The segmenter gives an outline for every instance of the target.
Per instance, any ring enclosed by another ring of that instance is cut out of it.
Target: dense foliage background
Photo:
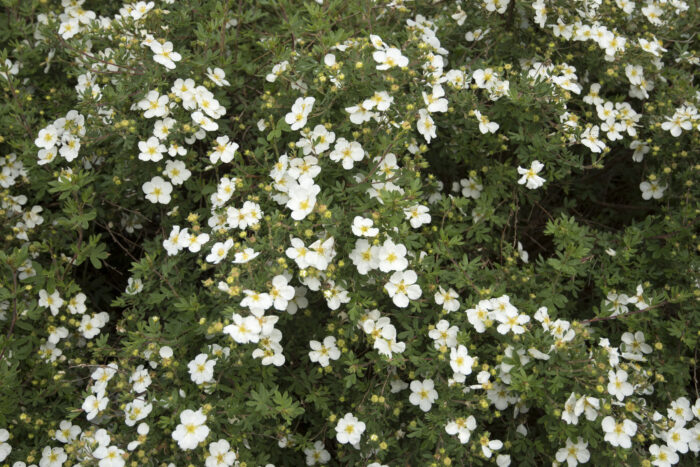
[[[697,356],[700,328],[697,220],[699,19],[696,2],[605,0],[374,1],[370,0],[169,0],[129,3],[82,0],[3,0],[0,26],[0,464],[9,466],[276,465],[578,465],[695,465],[700,447]]]

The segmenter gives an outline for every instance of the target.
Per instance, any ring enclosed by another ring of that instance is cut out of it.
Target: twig
[[[629,316],[649,311],[661,307],[669,302],[664,301],[654,305],[650,306],[644,309],[634,311],[617,315],[604,317],[598,317],[587,320],[580,321],[581,324],[586,324],[599,321],[612,320]]]

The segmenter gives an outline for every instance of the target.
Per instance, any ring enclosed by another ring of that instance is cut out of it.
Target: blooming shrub
[[[0,30],[0,235],[0,465],[82,466],[443,465],[692,465],[700,448],[697,350],[700,325],[696,223],[699,128],[697,9],[683,0],[496,0],[441,2],[348,0],[142,1],[135,3],[35,0],[5,3]]]

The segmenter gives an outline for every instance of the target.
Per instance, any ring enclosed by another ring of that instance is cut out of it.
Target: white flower
[[[371,245],[366,239],[359,239],[355,244],[354,249],[350,252],[349,257],[357,269],[360,274],[365,275],[371,270],[379,267],[379,247]]]
[[[204,233],[200,234],[190,234],[186,228],[182,230],[179,236],[179,246],[182,248],[188,248],[190,252],[195,253],[200,251],[202,246],[209,241],[210,238],[208,234]]]
[[[207,72],[206,76],[213,82],[218,86],[227,86],[231,84],[225,79],[225,72],[220,68],[216,67],[212,70],[211,68],[207,68]]]
[[[64,300],[60,296],[58,290],[54,290],[54,292],[49,295],[47,291],[42,288],[39,293],[39,298],[38,305],[45,308],[49,308],[53,316],[57,315],[61,307],[64,303]]]
[[[301,97],[296,100],[291,109],[291,112],[287,113],[284,120],[290,125],[292,130],[296,131],[306,126],[307,118],[312,109],[316,99],[312,97],[303,98]]]
[[[318,464],[326,464],[331,458],[330,453],[326,450],[324,445],[322,441],[316,441],[312,448],[303,449],[306,456],[306,466],[312,466]]]
[[[335,428],[337,441],[342,444],[346,444],[349,443],[353,445],[359,443],[361,436],[365,430],[366,426],[365,423],[360,421],[350,413],[346,413],[344,417],[339,420]]]
[[[482,452],[486,458],[492,458],[492,451],[502,449],[503,445],[502,441],[498,440],[491,440],[485,435],[480,438],[479,443],[482,449]]]
[[[570,397],[566,401],[561,417],[567,424],[578,425],[578,417],[583,411],[583,406],[578,405],[578,401],[576,397],[575,393],[571,393]]]
[[[410,403],[414,405],[419,406],[421,410],[425,412],[429,411],[432,405],[438,398],[438,394],[434,387],[434,383],[432,379],[426,379],[421,382],[417,380],[411,381],[410,388],[412,392],[409,398]]]
[[[69,39],[76,35],[76,34],[80,32],[80,26],[78,18],[72,18],[67,21],[61,22],[58,33],[64,39]]]
[[[339,138],[335,144],[334,149],[330,154],[330,159],[335,162],[341,162],[344,169],[349,170],[353,168],[355,162],[361,161],[364,157],[365,153],[361,145],[357,141],[350,142],[343,138]]]
[[[52,125],[48,125],[48,126],[40,130],[37,137],[34,142],[37,147],[49,150],[55,146],[58,140],[58,130]]]
[[[9,438],[9,432],[5,429],[0,429],[0,462],[4,460],[8,457],[12,450],[12,448],[10,444],[6,442]]]
[[[679,456],[673,449],[668,446],[664,445],[660,446],[656,444],[652,444],[649,448],[649,451],[652,456],[652,460],[651,464],[655,466],[662,467],[669,467],[676,464],[679,460]]]
[[[143,365],[139,365],[130,377],[129,381],[132,385],[133,392],[138,393],[144,392],[150,385],[152,381],[150,375]]]
[[[82,314],[86,311],[87,307],[86,308],[85,302],[87,297],[84,293],[80,292],[70,299],[67,306],[68,310],[71,314]]]
[[[437,112],[447,112],[448,108],[448,101],[444,98],[445,92],[440,84],[436,84],[433,88],[431,93],[429,94],[422,92],[422,96],[428,112],[432,113]]]
[[[429,213],[429,209],[427,206],[416,204],[410,208],[404,209],[404,213],[410,224],[414,228],[420,228],[424,224],[430,223],[431,217]]]
[[[197,412],[187,409],[180,414],[180,423],[172,434],[173,440],[177,441],[179,446],[183,450],[191,450],[196,448],[198,444],[206,439],[210,431],[205,424],[207,419],[200,408]]]
[[[661,438],[665,440],[669,448],[681,453],[686,453],[688,450],[688,445],[691,440],[691,432],[680,424],[677,421],[673,427],[662,434]]]
[[[153,406],[151,403],[148,403],[142,399],[138,398],[127,404],[124,410],[125,414],[125,422],[127,426],[133,426],[139,421],[145,418],[149,415],[152,410]]]
[[[288,194],[289,199],[286,203],[286,207],[292,210],[291,217],[295,220],[302,220],[312,212],[316,203],[316,196],[320,191],[320,186],[315,184],[312,178],[308,177],[301,177],[299,182],[290,187]]]
[[[375,237],[379,233],[378,229],[373,227],[373,223],[372,219],[366,218],[359,216],[355,216],[353,220],[352,231],[355,236],[362,237]]]
[[[582,396],[576,403],[575,410],[577,414],[585,413],[584,414],[587,420],[592,421],[596,420],[598,416],[598,412],[600,405],[599,399],[591,397],[586,396]]]
[[[210,254],[206,256],[206,261],[214,264],[218,264],[220,262],[225,259],[229,251],[233,245],[233,239],[229,239],[224,242],[216,242],[212,247]]]
[[[382,272],[399,271],[405,270],[408,265],[408,261],[405,258],[407,251],[406,247],[402,244],[395,244],[391,239],[387,239],[383,244],[379,252],[379,268]]]
[[[45,446],[42,452],[42,456],[39,462],[39,467],[61,467],[68,458],[63,448],[59,447],[55,447]]]
[[[260,254],[260,252],[256,252],[251,248],[246,248],[240,252],[235,252],[234,257],[233,263],[242,264],[249,262]]]
[[[222,439],[217,442],[210,443],[209,448],[209,455],[205,461],[205,467],[229,467],[234,465],[237,457],[235,452],[231,450],[229,442],[223,439]]]
[[[445,320],[441,320],[436,324],[434,329],[430,330],[428,334],[430,338],[434,340],[434,347],[438,350],[443,346],[450,348],[457,346],[457,338],[458,330],[457,326],[450,326],[449,322]]]
[[[144,110],[144,118],[163,117],[169,114],[169,98],[167,94],[160,95],[157,90],[150,90],[143,99],[138,102],[137,105],[141,110]]]
[[[404,308],[408,306],[410,300],[416,300],[421,296],[422,292],[420,287],[416,284],[417,276],[415,272],[411,270],[404,271],[397,271],[393,273],[388,282],[384,286],[394,303],[397,307]]]
[[[179,160],[176,161],[168,160],[164,171],[163,170],[163,174],[167,176],[174,185],[180,185],[190,178],[192,172],[188,170],[184,162]]]
[[[676,400],[672,402],[670,407],[667,410],[669,418],[673,420],[676,424],[683,425],[693,419],[693,412],[690,407],[690,401],[685,397],[681,397]]]
[[[91,420],[97,416],[99,412],[105,409],[109,401],[104,395],[104,392],[101,391],[96,394],[89,395],[84,401],[82,405],[82,409],[86,412],[86,416],[87,420]]]
[[[628,375],[624,370],[618,370],[616,371],[610,370],[608,375],[609,379],[609,383],[607,388],[609,394],[615,397],[620,401],[621,401],[627,396],[633,395],[633,386],[627,381]]]
[[[266,81],[271,82],[276,81],[277,77],[283,73],[288,68],[289,62],[285,60],[285,61],[279,63],[273,66],[272,72],[266,75]]]
[[[468,350],[464,345],[460,345],[456,348],[452,346],[450,353],[450,365],[453,371],[461,375],[468,375],[472,373],[472,368],[474,361],[474,359],[468,355]]]
[[[491,122],[487,116],[481,114],[478,110],[474,110],[474,114],[479,122],[479,129],[482,134],[490,133],[494,133],[498,130],[499,124],[495,122]]]
[[[452,288],[449,289],[449,291],[445,291],[443,287],[439,286],[438,292],[435,293],[434,298],[437,305],[441,305],[443,309],[449,312],[453,312],[458,310],[460,305],[458,300],[459,296],[456,291]]]
[[[208,355],[204,353],[200,354],[193,360],[188,363],[188,367],[191,379],[197,385],[213,382],[214,378],[214,367],[216,363],[217,359],[208,360]]]
[[[73,425],[69,420],[63,420],[60,424],[58,429],[55,434],[54,439],[64,443],[71,443],[77,439],[80,434],[82,430],[78,425]],[[0,430],[0,442],[3,442],[2,435],[2,430]],[[2,456],[0,454],[0,460],[2,460]]]
[[[224,163],[228,163],[232,161],[239,146],[238,144],[229,140],[228,136],[221,136],[216,139],[216,144],[212,153],[210,153],[210,160],[213,165],[220,160]]]
[[[464,197],[475,199],[479,199],[481,191],[483,190],[483,185],[479,184],[477,181],[470,177],[469,179],[461,179],[460,184],[462,188],[461,192]]]
[[[618,446],[628,450],[631,446],[631,437],[635,435],[637,430],[637,425],[633,422],[624,418],[622,422],[618,422],[611,416],[607,416],[602,421],[602,428],[605,433],[604,440],[616,447]]]
[[[562,464],[565,460],[569,467],[574,467],[578,465],[578,463],[587,463],[590,458],[590,453],[587,449],[588,443],[584,441],[581,437],[577,437],[577,443],[573,443],[569,437],[566,441],[566,446],[558,450],[556,454],[556,460]]]
[[[668,186],[667,185],[663,186],[663,187],[659,185],[658,181],[654,180],[650,182],[645,181],[641,183],[639,187],[642,192],[642,197],[644,200],[655,199],[660,199]]]
[[[122,467],[125,465],[125,461],[122,455],[126,452],[116,446],[99,446],[93,453],[94,457],[100,460],[97,467]]]
[[[374,60],[378,63],[376,67],[377,70],[387,70],[395,66],[401,67],[402,68],[407,66],[409,61],[408,58],[402,55],[400,50],[394,47],[390,47],[385,50],[379,50],[374,52],[373,55]]]
[[[431,143],[431,139],[436,138],[436,126],[428,111],[425,109],[419,109],[419,117],[416,124],[418,132],[425,138],[427,143]]]
[[[337,347],[335,337],[331,336],[327,336],[323,341],[323,343],[313,340],[309,343],[312,350],[309,354],[309,357],[312,362],[318,362],[323,367],[329,366],[329,360],[337,360],[340,356],[340,351]]]
[[[636,66],[629,64],[625,67],[625,73],[631,85],[640,85],[644,77],[643,68],[638,65]]]
[[[486,321],[492,319],[492,315],[490,302],[487,300],[482,300],[473,308],[466,310],[468,321],[470,322],[477,332],[481,333],[485,332],[486,326]]]
[[[521,334],[525,332],[525,329],[522,325],[530,321],[530,317],[525,314],[519,314],[514,307],[508,309],[504,312],[496,311],[495,317],[500,323],[497,328],[497,331],[501,334],[505,334],[510,331],[514,334]]]
[[[260,322],[255,316],[249,316],[245,318],[237,314],[233,314],[232,319],[233,323],[224,327],[223,332],[230,335],[237,343],[243,344],[251,342],[256,344],[259,340],[259,335],[262,329]]]
[[[532,162],[530,169],[526,169],[522,167],[517,168],[519,174],[523,175],[518,181],[519,184],[526,184],[526,187],[530,189],[535,189],[540,187],[545,183],[545,179],[537,175],[545,167],[542,163],[537,160]]]
[[[173,44],[169,41],[162,44],[157,41],[151,43],[150,47],[154,54],[153,60],[169,69],[175,69],[176,67],[175,62],[180,61],[182,57],[179,53],[173,51]]]
[[[146,195],[146,199],[153,203],[168,204],[171,199],[172,185],[159,176],[155,176],[150,181],[146,182],[142,185],[142,190]]]
[[[458,418],[447,423],[444,430],[450,435],[457,435],[461,444],[465,444],[469,441],[471,434],[476,428],[476,420],[474,416],[470,415],[466,419],[462,417]]]
[[[581,135],[581,143],[588,147],[592,152],[596,153],[600,153],[606,148],[606,144],[598,138],[599,134],[599,127],[596,125],[591,127],[586,128]]]

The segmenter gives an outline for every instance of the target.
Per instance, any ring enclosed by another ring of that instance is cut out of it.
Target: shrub
[[[700,119],[697,113],[697,10],[682,1],[544,1],[422,2],[351,0],[166,1],[130,3],[32,0],[6,3],[0,34],[1,235],[0,273],[0,461],[8,465],[315,465],[542,465],[546,464],[645,465],[693,464],[700,445],[697,352],[699,334],[696,177]]]

